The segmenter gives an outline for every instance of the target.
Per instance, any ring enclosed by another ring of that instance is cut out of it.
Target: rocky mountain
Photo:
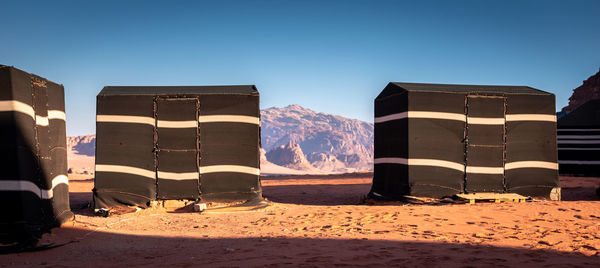
[[[277,165],[297,170],[308,171],[316,171],[316,170],[307,159],[300,146],[289,141],[288,144],[282,145],[273,149],[266,153],[267,160]]]
[[[85,136],[73,136],[67,137],[67,146],[68,152],[78,155],[95,156],[95,143],[96,135],[87,135]]]
[[[292,105],[282,108],[273,107],[261,111],[261,130],[262,134],[261,165],[262,174],[314,174],[363,171],[372,170],[373,148],[373,124],[339,116],[316,112],[298,105]],[[93,172],[93,158],[95,154],[95,135],[67,137],[69,164],[75,172]]]
[[[316,112],[298,105],[291,105],[281,108],[277,107],[261,110],[262,136],[262,146],[267,152],[267,160],[282,165],[288,164],[289,159],[277,159],[277,154],[268,154],[272,150],[278,150],[282,146],[293,147],[298,146],[301,150],[312,167],[325,172],[348,172],[372,170],[373,158],[373,124],[362,121],[324,113]]]
[[[582,85],[573,90],[573,94],[569,99],[569,104],[561,110],[564,112],[569,112],[574,110],[581,105],[590,100],[595,99],[600,99],[600,70],[594,75],[590,76],[587,80],[583,81]]]

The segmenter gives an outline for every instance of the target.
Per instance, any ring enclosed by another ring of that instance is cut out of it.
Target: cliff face
[[[291,143],[300,147],[310,165],[324,172],[348,172],[372,170],[374,129],[373,124],[358,120],[345,118],[341,116],[316,112],[298,105],[291,105],[281,108],[275,107],[267,109],[261,111],[262,135],[262,145],[266,151],[279,150],[278,147]],[[275,163],[288,164],[273,158],[267,153],[268,160]]]
[[[298,170],[309,171],[315,170],[315,168],[309,163],[304,154],[300,146],[289,141],[288,144],[282,145],[266,153],[266,156],[269,161],[277,165]]]
[[[590,100],[596,99],[600,99],[600,69],[599,72],[594,75],[590,76],[587,80],[583,81],[582,85],[573,90],[573,94],[569,99],[569,104],[561,110],[564,112],[569,112],[574,110],[586,102]]]
[[[78,155],[95,156],[95,143],[96,135],[87,135],[85,136],[79,136],[67,137],[67,148],[68,152]]]

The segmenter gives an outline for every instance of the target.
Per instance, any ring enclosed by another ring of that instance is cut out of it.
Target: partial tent
[[[69,207],[64,99],[64,90],[63,86],[38,76],[10,66],[0,65],[0,130],[1,149],[0,155],[3,174],[0,178],[0,203],[5,204],[0,222],[0,243],[12,242],[33,243],[44,233],[73,217]]]
[[[400,199],[404,196],[445,197],[461,193],[514,193],[538,197],[550,197],[552,192],[558,191],[558,166],[556,156],[556,124],[554,95],[543,91],[523,86],[498,86],[398,83],[389,83],[375,100],[375,151],[373,184],[369,196],[375,198]]]
[[[178,199],[223,202],[237,202],[261,199],[259,147],[260,136],[259,94],[254,86],[192,86],[188,87],[106,87],[98,94],[97,103],[96,175],[94,193],[94,209],[100,210],[123,205],[145,207],[152,201]]]
[[[562,117],[557,122],[558,153],[559,173],[567,175],[592,176],[600,176],[600,99],[588,101]]]

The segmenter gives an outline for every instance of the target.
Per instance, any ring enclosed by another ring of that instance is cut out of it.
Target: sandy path
[[[600,184],[599,178],[562,178],[563,197],[569,201],[556,202],[502,203],[431,205],[414,205],[397,203],[386,205],[359,205],[361,198],[369,191],[370,177],[339,178],[335,177],[304,176],[269,178],[263,179],[264,193],[274,204],[263,211],[228,213],[171,213],[157,208],[107,218],[93,217],[89,209],[79,209],[89,201],[92,182],[83,178],[71,181],[72,203],[78,219],[45,237],[44,241],[70,244],[44,251],[0,256],[0,267],[29,267],[34,265],[53,267],[92,267],[170,265],[178,267],[208,266],[212,267],[251,266],[370,266],[374,265],[435,267],[508,266],[555,267],[600,267],[600,203],[592,191]]]

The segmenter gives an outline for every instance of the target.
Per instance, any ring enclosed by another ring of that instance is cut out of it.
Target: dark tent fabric
[[[555,99],[553,94],[523,86],[491,86],[402,83],[389,83],[375,100],[375,162],[373,184],[369,196],[375,198],[400,199],[407,195],[439,198],[462,193],[494,192],[499,193],[507,192],[539,197],[549,197],[552,190],[559,186],[557,169]]]
[[[259,94],[255,86],[200,86],[174,87],[106,87],[97,95],[96,156],[96,170],[94,194],[94,206],[96,210],[125,205],[145,207],[153,200],[185,199],[212,202],[235,202],[262,198],[259,174],[260,121]]]
[[[20,239],[36,239],[44,233],[73,216],[69,208],[64,101],[64,90],[63,86],[10,66],[0,65],[0,142],[0,163],[3,173],[0,177],[0,203],[4,204],[0,224],[0,242],[10,243]]]
[[[562,174],[588,176],[600,176],[600,99],[586,102],[576,109],[560,118],[557,123],[559,171]]]

